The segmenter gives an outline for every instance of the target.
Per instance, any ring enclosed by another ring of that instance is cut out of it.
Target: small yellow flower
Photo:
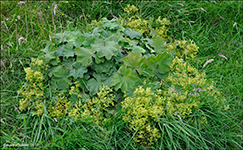
[[[36,7],[36,5],[33,6]]]
[[[64,14],[61,15],[64,16]]]
[[[50,8],[48,5],[48,10]]]

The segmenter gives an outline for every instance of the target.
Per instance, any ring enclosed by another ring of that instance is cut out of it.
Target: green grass
[[[201,71],[206,73],[208,79],[216,82],[216,86],[223,94],[230,105],[230,109],[223,114],[210,114],[212,122],[210,122],[212,128],[204,130],[203,135],[196,135],[205,139],[209,149],[241,149],[243,144],[243,104],[242,100],[243,94],[242,82],[243,76],[242,72],[243,52],[243,20],[243,2],[237,1],[213,2],[209,1],[201,2],[181,2],[177,1],[173,2],[149,2],[145,1],[139,2],[113,2],[109,1],[105,2],[96,1],[88,2],[52,2],[42,1],[30,2],[20,5],[13,1],[1,1],[1,104],[1,130],[0,134],[1,138],[0,145],[2,147],[4,143],[34,144],[38,144],[45,149],[57,147],[62,148],[73,148],[82,147],[85,149],[115,149],[119,147],[123,149],[137,149],[140,147],[133,143],[132,138],[126,131],[127,127],[119,122],[120,113],[116,115],[111,122],[109,128],[105,130],[96,125],[92,125],[86,121],[74,122],[72,120],[66,119],[56,123],[50,118],[44,115],[38,118],[28,117],[19,114],[18,105],[18,96],[17,92],[23,84],[25,75],[23,68],[29,66],[30,58],[37,57],[44,46],[44,41],[49,40],[49,35],[64,31],[66,29],[76,28],[81,30],[85,30],[85,25],[92,20],[106,17],[110,19],[114,16],[119,17],[127,3],[131,3],[140,8],[141,15],[145,18],[162,16],[168,18],[172,23],[170,27],[169,35],[178,39],[193,40],[200,48],[197,59],[191,63]],[[178,146],[180,142],[172,139],[164,139],[168,143],[167,148],[174,149],[174,146]],[[154,148],[164,148],[167,146],[158,142]],[[203,64],[210,59],[215,59],[203,69]],[[195,145],[186,145],[189,149],[195,147],[199,149],[197,142]],[[18,40],[22,35],[27,41],[22,40],[20,46]],[[53,15],[55,4],[57,4],[56,15]],[[229,58],[226,60],[217,54],[221,54]],[[97,136],[102,133],[105,137]],[[165,134],[174,134],[169,131]],[[184,130],[194,130],[188,128]],[[52,140],[46,140],[51,137]]]

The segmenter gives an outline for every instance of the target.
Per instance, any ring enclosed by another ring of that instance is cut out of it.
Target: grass
[[[45,46],[44,41],[49,39],[49,35],[73,28],[81,29],[85,29],[85,25],[92,20],[107,17],[110,19],[114,16],[119,17],[127,3],[131,3],[140,8],[141,15],[145,18],[162,16],[168,18],[172,23],[169,34],[177,39],[193,39],[200,48],[196,61],[191,63],[201,71],[206,73],[209,80],[215,81],[217,87],[227,99],[230,106],[230,110],[222,114],[211,114],[212,120],[212,128],[205,130],[204,135],[196,135],[202,138],[209,145],[208,149],[241,149],[243,144],[243,109],[242,100],[243,94],[242,82],[243,42],[242,38],[243,32],[243,2],[237,1],[206,1],[201,3],[184,1],[164,2],[157,1],[153,2],[144,1],[124,2],[101,1],[75,2],[58,2],[36,1],[30,2],[20,5],[13,1],[1,1],[1,81],[1,130],[0,134],[1,138],[0,145],[2,148],[4,143],[37,144],[45,149],[60,147],[64,149],[71,148],[83,147],[83,149],[115,149],[119,147],[125,149],[138,149],[139,147],[133,143],[132,136],[125,132],[127,127],[119,122],[120,114],[117,114],[111,122],[107,131],[96,125],[89,124],[87,120],[76,122],[72,120],[66,119],[54,124],[52,119],[44,115],[38,118],[21,115],[18,109],[18,96],[17,92],[23,84],[25,75],[23,68],[28,66],[31,58],[36,57],[40,54],[40,50]],[[163,143],[157,143],[154,148],[169,148],[173,149],[181,143],[177,140],[171,139],[165,139],[167,145]],[[199,143],[189,144],[191,139],[188,139],[187,148],[199,148]],[[203,63],[210,59],[215,59],[203,69]],[[27,41],[23,40],[19,43],[18,39],[23,36]],[[219,56],[218,53],[226,56],[227,60]],[[189,131],[194,130],[189,127],[183,130]],[[165,134],[173,134],[169,129]],[[56,15],[54,15],[54,10],[57,4]],[[52,136],[52,140],[44,141]],[[181,137],[187,138],[182,132]],[[181,128],[177,133],[183,131]]]

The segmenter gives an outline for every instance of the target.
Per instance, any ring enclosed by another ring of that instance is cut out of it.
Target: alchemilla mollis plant
[[[203,130],[209,126],[208,121],[209,117],[207,112],[221,111],[225,111],[230,107],[226,103],[226,99],[216,90],[213,82],[207,80],[205,73],[200,72],[190,64],[188,60],[193,61],[199,49],[192,40],[188,41],[182,40],[172,40],[167,34],[171,22],[165,18],[151,18],[148,20],[144,19],[140,16],[136,7],[128,5],[124,10],[124,17],[110,20],[104,18],[98,21],[94,20],[88,26],[87,31],[65,31],[52,36],[53,40],[46,42],[46,47],[42,50],[43,54],[37,59],[32,59],[30,67],[25,68],[26,76],[26,81],[19,91],[21,97],[19,100],[19,108],[24,113],[30,112],[32,115],[41,116],[46,113],[50,118],[60,119],[70,117],[76,120],[87,118],[91,118],[91,122],[100,125],[105,130],[116,111],[121,111],[122,115],[122,121],[127,125],[129,130],[127,132],[133,136],[133,140],[139,145],[150,146],[154,145],[160,138],[174,138],[169,131],[173,131],[179,128],[191,141],[196,141],[200,142],[204,139],[198,139],[194,136],[198,133],[187,132],[183,129],[188,127],[197,128]],[[181,133],[176,138],[182,138]],[[183,145],[187,141],[182,141]]]

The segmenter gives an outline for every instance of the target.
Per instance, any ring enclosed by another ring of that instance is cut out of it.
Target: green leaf
[[[151,26],[149,35],[153,38],[158,34],[156,32]]]
[[[64,31],[65,34],[64,38],[64,42],[68,42],[69,44],[73,44],[74,45],[76,38],[81,34],[80,31]]]
[[[60,66],[55,66],[51,68],[48,74],[49,77],[52,77],[57,70],[58,70]]]
[[[114,34],[113,32],[102,29],[101,30],[100,35],[104,37],[105,38],[107,38]]]
[[[53,69],[55,70],[50,74],[53,74],[54,76],[52,79],[51,86],[54,88],[56,88],[56,86],[60,89],[65,89],[69,88],[69,86],[68,82],[69,82],[68,78],[70,75],[70,71],[65,67],[59,66]]]
[[[139,46],[133,46],[132,49],[132,53],[136,54],[137,53],[142,53],[146,52],[146,50]]]
[[[93,78],[91,79],[87,82],[87,84],[88,88],[91,95],[93,95],[97,93],[98,93],[98,91],[100,87],[100,83],[98,82]]]
[[[115,22],[110,21],[106,23],[102,25],[102,26],[112,30],[116,30],[120,32],[120,31],[123,32],[125,31],[125,28],[121,26],[117,23]]]
[[[113,57],[111,56],[117,56],[118,54],[118,50],[119,46],[118,43],[113,42],[115,41],[101,40],[96,40],[94,44],[92,45],[92,49],[93,51],[97,51],[97,55],[99,58],[104,56],[107,60],[109,60]]]
[[[149,49],[151,53],[156,52],[152,49],[151,45],[153,44],[153,41],[151,39],[147,38],[142,38],[142,42],[145,44],[146,48],[148,48]]]
[[[93,95],[97,93],[98,93],[100,86],[105,85],[109,86],[108,87],[110,86],[111,78],[109,77],[107,77],[101,74],[93,74],[94,78],[90,79],[87,83],[87,86],[91,95]]]
[[[69,85],[67,81],[63,79],[64,80],[56,81],[57,83],[58,88],[61,89],[68,89],[69,87]]]
[[[67,68],[73,68],[73,64],[76,63],[75,58],[71,57],[72,58],[66,58],[62,59],[62,63],[64,67],[65,66]]]
[[[46,47],[40,51],[46,52],[45,53],[45,58],[48,60],[56,58],[55,52],[57,51],[57,48],[56,48],[54,43],[52,43],[48,42]]]
[[[65,46],[66,45],[61,45],[57,48],[57,52],[56,50],[55,55],[59,57],[62,56],[63,56],[63,50]]]
[[[123,64],[119,69],[118,72],[119,74],[116,73],[115,76],[114,74],[111,80],[111,86],[115,86],[115,90],[121,89],[122,91],[123,92],[128,91],[129,88],[134,89],[135,87],[136,82],[138,79],[138,77],[132,75],[132,71],[131,69],[127,69]],[[120,74],[122,75],[119,75]]]
[[[133,88],[135,88],[135,84],[138,79],[139,78],[131,75],[129,76],[125,76],[123,77],[117,74],[116,74],[112,77],[111,84],[112,86],[116,86],[115,87],[116,92],[119,89],[121,89],[122,92],[126,92],[125,91],[127,92],[129,88],[135,89]]]
[[[122,59],[125,65],[133,69],[135,69],[141,74],[144,69],[142,65],[142,64],[146,62],[146,58],[142,58],[142,54],[140,53],[135,54],[131,53],[130,52],[127,56]]]
[[[66,31],[68,30],[64,31],[64,33],[56,33],[56,34],[55,36],[58,44],[64,42],[68,42],[70,44],[74,44],[76,37],[81,34],[79,31]],[[53,37],[54,39],[54,36]]]
[[[108,76],[105,74],[100,74],[94,73],[93,75],[96,80],[102,85],[103,85],[103,84],[108,86],[109,87],[110,87],[111,77],[112,76]]]
[[[93,55],[93,56],[95,59],[95,63],[98,64],[105,62],[105,58],[103,57],[99,58],[97,55]]]
[[[74,46],[77,48],[82,46],[84,41],[85,41],[86,37],[87,36],[81,35],[76,38]]]
[[[55,71],[54,73],[53,71],[54,78],[53,76],[53,80],[54,84],[56,81],[56,85],[57,85],[59,89],[67,89],[69,86],[68,82],[68,78],[70,75],[69,71],[70,72],[68,69],[61,66],[59,66]]]
[[[56,33],[56,35],[55,36],[58,44],[63,42],[64,38],[64,34],[62,33]],[[54,34],[53,37],[51,38],[54,38]]]
[[[91,34],[87,33],[85,33],[85,35],[86,39],[84,40],[82,44],[83,44],[84,47],[91,47],[91,46],[95,40],[95,36]]]
[[[50,60],[50,64],[54,66],[58,65],[58,64],[60,61],[61,60],[57,57],[55,58]]]
[[[157,51],[155,52],[160,53],[166,50],[166,44],[163,38],[159,36],[156,36],[156,37],[152,39],[153,43],[154,44],[150,45],[154,47],[154,51]]]
[[[73,66],[75,67],[73,68],[72,69],[70,73],[70,75],[72,75],[76,80],[79,76],[79,78],[83,78],[84,73],[88,72],[88,69],[86,67],[82,66],[82,63],[78,62],[76,62]]]
[[[101,26],[106,27],[113,30],[117,29],[119,25],[117,23],[113,22],[108,22],[104,24]]]
[[[117,34],[112,34],[109,38],[110,41],[114,41],[118,43],[120,41],[124,41],[124,39],[123,34],[119,33],[115,33]]]
[[[74,56],[74,52],[73,45],[68,43],[68,44],[65,45],[62,53],[64,54],[62,55],[68,58],[69,57],[73,57]]]
[[[172,60],[170,56],[171,55],[166,52],[162,52],[164,53],[158,53],[158,55],[154,57],[151,57],[148,62],[148,65],[153,66],[154,69],[157,68],[159,73],[163,74],[167,73],[170,69],[170,65],[172,64]]]
[[[93,67],[91,68],[97,72],[97,73],[108,72],[109,72],[109,71],[113,66],[113,62],[111,61],[105,61],[104,63],[100,63],[100,64],[93,63],[91,67]]]
[[[132,71],[129,67],[128,69],[126,65],[122,65],[118,70],[118,73],[123,76],[125,76],[132,75]]]
[[[136,39],[132,40],[128,38],[126,38],[125,41],[126,42],[130,45],[128,46],[124,46],[127,48],[134,47],[132,46],[137,46],[139,42],[140,41]]]
[[[81,62],[83,66],[87,66],[91,64],[92,62],[92,56],[94,55],[94,51],[93,53],[92,49],[81,47],[80,47],[76,49],[75,52],[77,56],[77,60],[75,61],[80,62]]]
[[[59,66],[53,74],[55,77],[55,78],[62,79],[66,79],[70,76],[69,72],[70,72],[68,69],[61,66]]]
[[[136,38],[137,39],[141,39],[142,37],[142,33],[135,31],[129,28],[127,29],[126,29],[124,33],[125,35],[130,37],[132,39]]]

